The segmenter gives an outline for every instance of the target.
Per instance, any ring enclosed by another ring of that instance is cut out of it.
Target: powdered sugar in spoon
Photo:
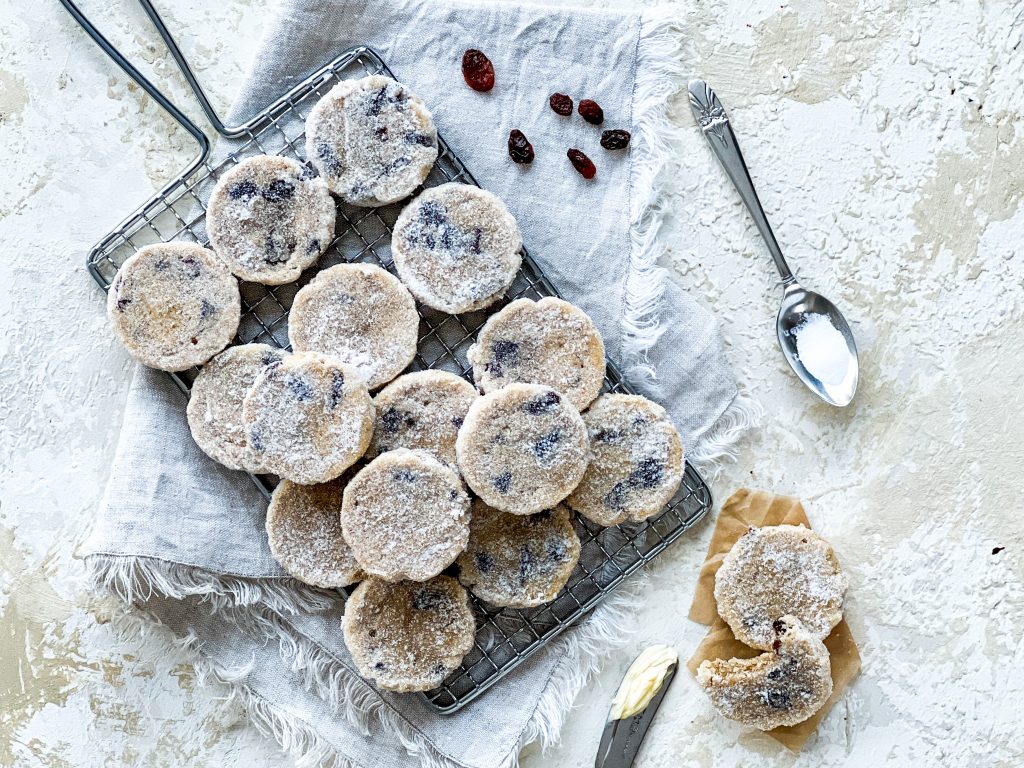
[[[859,365],[857,347],[848,323],[836,306],[823,296],[805,289],[799,284],[786,263],[757,195],[726,112],[714,91],[702,79],[689,82],[689,98],[695,119],[752,217],[781,275],[784,293],[776,324],[779,343],[789,365],[808,388],[828,403],[842,407],[853,400],[859,378]]]

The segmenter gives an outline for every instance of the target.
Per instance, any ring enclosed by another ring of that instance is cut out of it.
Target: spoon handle
[[[786,287],[796,281],[784,258],[758,197],[727,115],[716,94],[704,80],[691,80],[688,87],[690,103],[694,117],[753,219],[757,228],[766,244]]]

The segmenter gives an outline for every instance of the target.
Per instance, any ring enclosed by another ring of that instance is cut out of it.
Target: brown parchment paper
[[[704,659],[751,658],[763,652],[738,642],[727,624],[718,615],[714,592],[715,575],[725,555],[748,528],[786,524],[811,526],[799,499],[741,488],[727,499],[721,510],[698,581],[689,617],[699,623],[710,625],[710,629],[686,665],[693,675]],[[822,708],[809,719],[796,725],[776,728],[765,733],[794,752],[799,751],[813,734],[820,722],[859,672],[860,657],[849,626],[844,618],[835,628],[824,643],[830,654],[833,692]]]

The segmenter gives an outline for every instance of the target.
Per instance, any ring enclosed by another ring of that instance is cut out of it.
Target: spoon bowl
[[[852,401],[859,381],[859,358],[856,343],[848,323],[837,307],[830,301],[819,294],[805,289],[794,280],[786,287],[776,323],[778,341],[788,364],[805,385],[825,401],[835,406],[844,407]]]

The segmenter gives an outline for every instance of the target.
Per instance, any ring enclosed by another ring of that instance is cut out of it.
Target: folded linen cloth
[[[624,368],[631,382],[667,407],[684,436],[689,458],[715,459],[751,421],[758,407],[737,393],[712,314],[668,280],[658,262],[659,178],[671,174],[674,128],[667,116],[668,99],[682,87],[681,32],[670,14],[645,15],[492,4],[473,6],[421,0],[284,0],[277,9],[231,120],[252,115],[310,72],[354,44],[375,47],[398,77],[425,99],[446,139],[484,187],[503,197],[516,217],[529,250],[562,293],[590,313],[605,337],[609,356]],[[515,765],[525,743],[555,739],[570,705],[600,657],[620,641],[629,624],[628,594],[614,594],[585,621],[556,640],[455,716],[438,716],[419,696],[381,693],[357,676],[339,630],[344,601],[338,595],[306,587],[287,577],[271,557],[263,528],[266,504],[245,475],[222,468],[200,452],[189,436],[182,395],[163,374],[139,369],[131,388],[109,485],[90,536],[81,548],[95,579],[151,619],[167,626],[196,654],[197,667],[234,685],[254,722],[303,759],[369,768],[409,765],[490,768]],[[546,99],[554,90],[598,98],[606,112],[606,125],[633,131],[630,150],[613,154],[597,147],[600,131],[577,117],[561,118],[549,110]],[[494,62],[498,84],[489,94],[474,93],[461,82],[460,55],[468,47],[483,48]],[[521,128],[537,148],[532,166],[513,166],[504,146],[510,128]],[[572,170],[565,155],[567,147],[581,147],[599,166],[597,179],[588,183]]]

